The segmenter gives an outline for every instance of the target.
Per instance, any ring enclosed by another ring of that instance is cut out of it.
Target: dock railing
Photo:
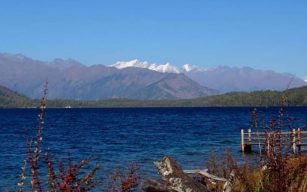
[[[258,131],[252,132],[252,129],[248,129],[248,131],[244,133],[244,129],[241,129],[241,151],[244,152],[250,152],[252,151],[252,147],[253,145],[257,145],[263,148],[265,144],[265,146],[268,152],[270,147],[272,147],[272,142],[273,142],[278,145],[291,146],[294,154],[298,153],[302,153],[301,152],[303,146],[307,146],[307,131],[304,131],[299,128],[295,129],[291,130],[293,131],[270,131],[260,132]]]

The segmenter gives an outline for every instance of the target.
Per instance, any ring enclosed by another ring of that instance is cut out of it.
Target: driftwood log
[[[176,164],[175,160],[170,157],[166,156],[160,161],[154,163],[162,177],[162,180],[148,179],[144,181],[141,185],[142,190],[149,192],[209,192],[209,190],[204,183],[202,183],[191,177],[187,174],[199,174],[203,176],[217,181],[221,181],[225,182],[223,192],[230,192],[233,184],[235,175],[233,170],[231,173],[229,179],[221,178],[214,175],[208,173],[207,170],[183,170]]]
[[[178,165],[177,167],[175,160],[170,157],[165,157],[161,160],[163,161],[155,162],[154,163],[155,165],[162,177],[163,181],[154,180],[150,179],[151,180],[146,180],[141,184],[141,188],[145,191],[150,192],[209,192],[209,191],[206,187],[206,186],[196,181],[191,177],[186,174]]]

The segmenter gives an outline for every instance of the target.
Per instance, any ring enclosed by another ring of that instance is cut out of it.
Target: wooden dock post
[[[247,143],[245,143],[245,136],[244,136],[246,133],[245,134],[243,129],[241,129],[241,151],[244,152],[251,152],[252,150],[252,138],[251,129],[248,129],[248,136],[247,140],[248,139]]]
[[[241,129],[241,151],[244,152],[244,129]]]
[[[293,152],[295,155],[296,151],[296,137],[295,136],[296,132],[294,128],[292,131],[293,138],[292,139],[292,144]]]
[[[248,144],[250,145],[252,143],[251,130],[249,127],[248,132]]]
[[[298,148],[298,152],[300,155],[301,151],[301,131],[299,127],[297,130],[297,136]]]
[[[252,137],[251,130],[249,127],[248,132],[248,144],[245,144],[245,151],[248,152],[252,152]]]

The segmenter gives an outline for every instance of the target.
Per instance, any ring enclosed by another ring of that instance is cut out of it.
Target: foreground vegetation
[[[122,99],[113,99],[103,100],[91,101],[63,100],[52,100],[48,101],[48,107],[63,108],[69,106],[76,108],[83,107],[144,107],[211,107],[234,106],[279,106],[279,100],[284,92],[274,91],[256,91],[248,93],[242,92],[238,92],[228,93],[221,95],[211,96],[203,98],[189,99],[167,100],[144,100]],[[12,93],[8,94],[1,93],[1,88],[0,91],[0,107],[33,107],[39,105],[39,100],[30,100],[23,96],[16,94],[18,95]],[[307,86],[302,87],[290,89],[288,91],[288,106],[307,106]]]

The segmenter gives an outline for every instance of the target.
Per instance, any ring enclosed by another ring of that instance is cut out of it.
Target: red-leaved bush
[[[28,143],[28,154],[21,169],[20,180],[18,184],[18,191],[21,192],[30,190],[34,192],[38,191],[39,192],[47,191],[54,192],[58,191],[65,192],[73,192],[88,191],[96,186],[95,179],[95,174],[99,167],[98,165],[94,166],[91,170],[86,173],[81,174],[81,170],[89,163],[90,158],[82,160],[77,163],[73,163],[70,154],[68,155],[67,166],[61,161],[56,162],[56,161],[50,158],[50,154],[47,152],[42,152],[42,146],[44,123],[45,112],[46,106],[47,84],[46,82],[44,89],[44,93],[40,103],[40,109],[38,126],[35,138]],[[41,176],[40,170],[40,166],[43,166],[44,164],[47,171],[47,177]],[[28,190],[28,182],[30,186]],[[44,155],[42,158],[43,153]]]

